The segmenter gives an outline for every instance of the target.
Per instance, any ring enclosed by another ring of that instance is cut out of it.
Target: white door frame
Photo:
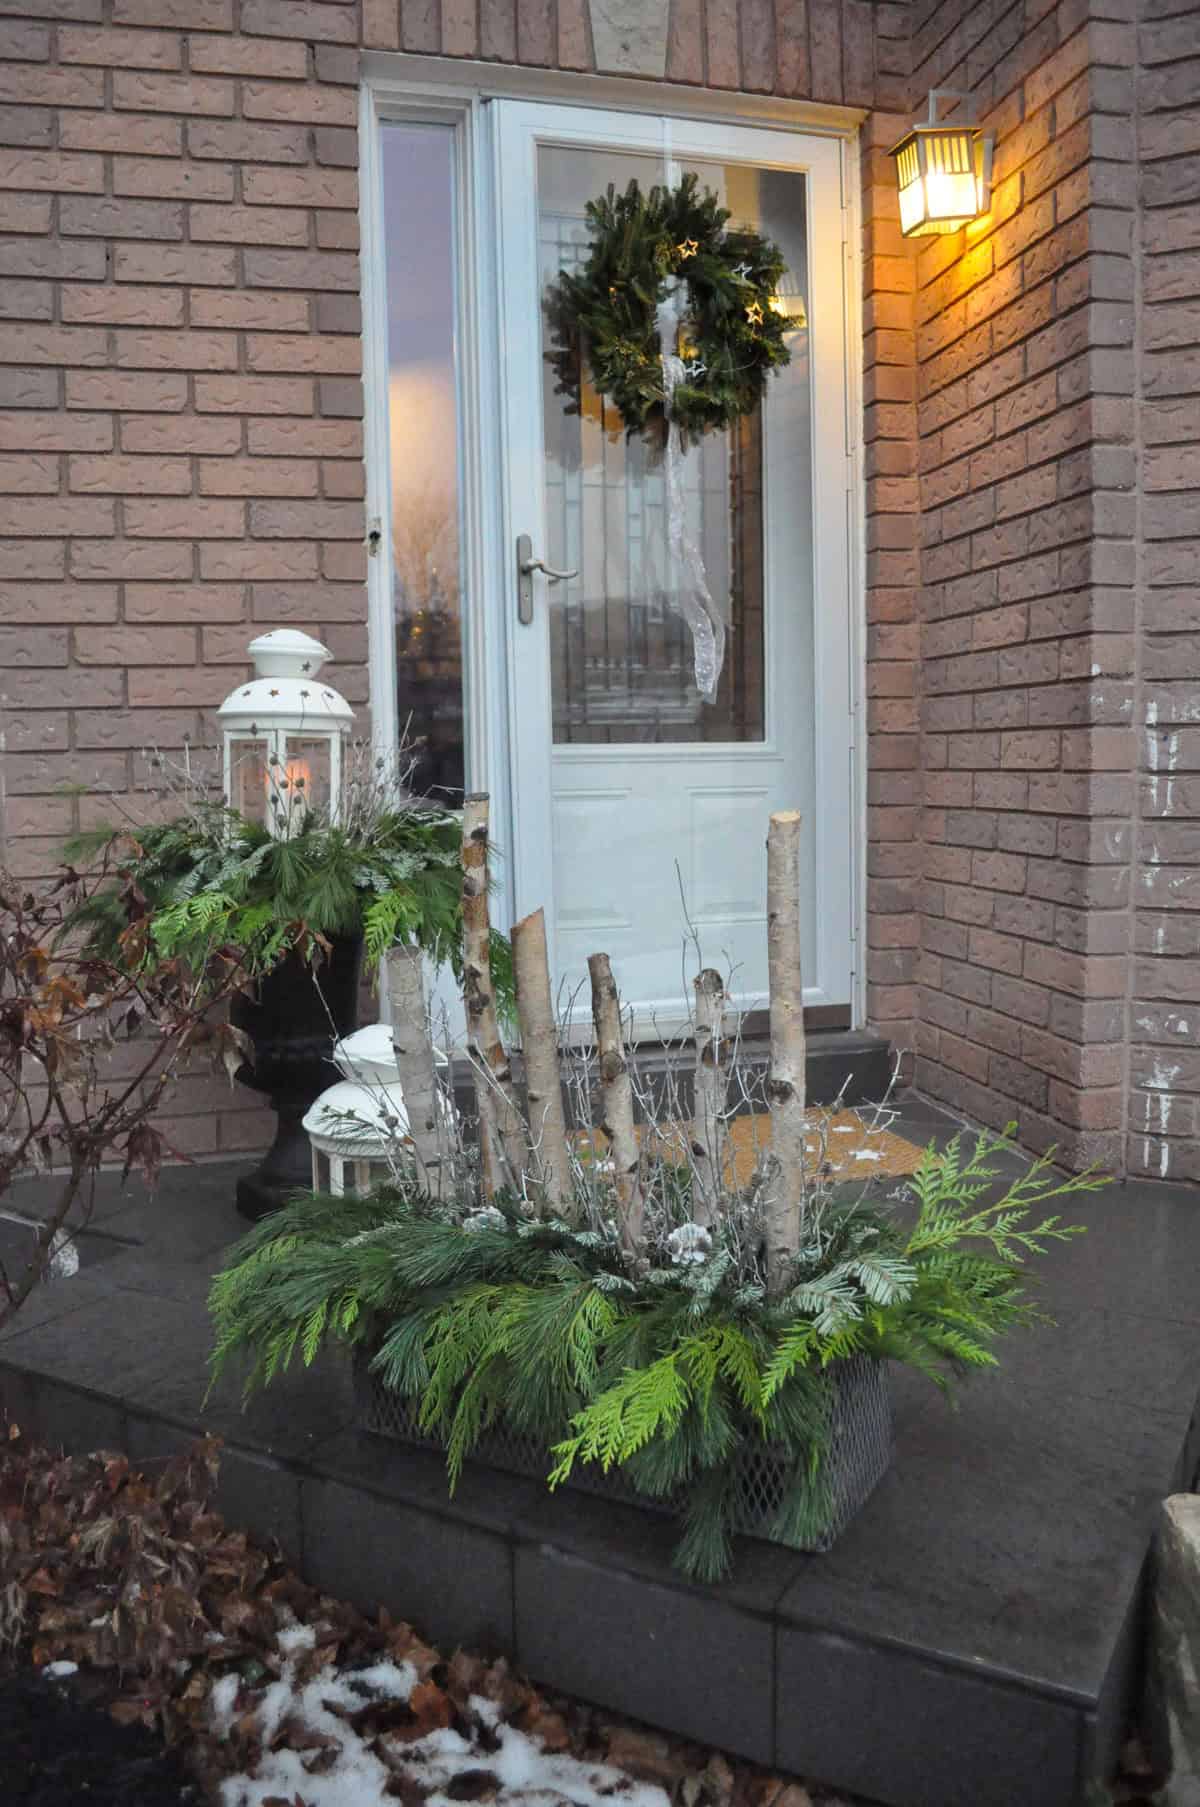
[[[607,111],[657,112],[669,96],[672,119],[754,125],[833,138],[840,150],[844,328],[846,353],[844,516],[849,587],[846,650],[848,666],[850,842],[846,905],[851,925],[851,1008],[854,1025],[864,1021],[866,838],[864,684],[865,515],[861,450],[861,285],[858,134],[861,111],[646,83],[375,53],[366,56],[360,102],[360,186],[367,505],[368,528],[377,530],[376,555],[367,561],[372,732],[379,753],[388,758],[398,734],[391,584],[391,490],[387,403],[387,326],[379,126],[392,119],[444,124],[454,130],[458,216],[456,223],[461,570],[467,787],[491,792],[495,842],[504,854],[515,847],[507,673],[516,618],[511,588],[512,546],[501,471],[501,349],[496,297],[497,205],[495,160],[487,155],[488,99],[537,99]],[[500,865],[496,915],[504,927],[512,922],[515,896],[511,858]]]

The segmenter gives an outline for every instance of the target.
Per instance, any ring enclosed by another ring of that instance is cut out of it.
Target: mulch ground
[[[46,1680],[38,1674],[14,1673],[0,1677],[0,1775],[5,1803],[17,1807],[138,1807],[198,1807],[203,1796],[177,1751],[165,1748],[161,1736],[141,1726],[120,1726],[105,1708],[78,1698],[83,1684],[73,1676],[69,1681]]]

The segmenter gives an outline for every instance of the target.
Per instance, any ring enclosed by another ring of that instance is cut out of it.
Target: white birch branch
[[[607,953],[591,954],[588,963],[592,992],[592,1007],[598,1050],[603,1107],[602,1129],[607,1136],[613,1165],[620,1241],[629,1253],[637,1253],[643,1229],[644,1203],[640,1169],[640,1153],[634,1128],[633,1095],[623,1042],[619,997]]]
[[[548,960],[544,913],[541,908],[514,924],[511,939],[526,1086],[528,1124],[533,1173],[542,1195],[545,1212],[571,1222],[576,1212],[562,1095],[557,1040],[557,1023],[553,1005]]]
[[[442,1159],[441,1100],[423,981],[423,954],[417,946],[394,946],[385,955],[385,983],[390,1006],[392,1041],[411,1138],[421,1180],[431,1192],[439,1188]]]
[[[484,1192],[489,1198],[506,1183],[521,1191],[526,1153],[524,1126],[517,1102],[510,1064],[500,1034],[490,971],[490,941],[488,840],[489,794],[477,793],[465,797],[462,834],[463,988],[468,1030],[468,1043],[478,1112]]]
[[[717,1219],[722,1188],[725,1094],[722,1054],[725,1001],[725,990],[721,974],[713,968],[705,968],[693,980],[695,999],[695,1060],[693,1128],[691,1152],[694,1190],[692,1216],[696,1223],[710,1227]]]
[[[768,833],[767,920],[770,1005],[770,1066],[766,1089],[771,1123],[771,1170],[765,1191],[766,1262],[768,1291],[776,1294],[786,1287],[790,1260],[799,1248],[805,1186],[806,1084],[799,903],[801,815],[796,811],[771,814]]]

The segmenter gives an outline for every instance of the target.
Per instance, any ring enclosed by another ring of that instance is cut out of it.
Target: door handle
[[[578,570],[558,570],[548,566],[542,559],[533,557],[531,537],[527,534],[520,534],[516,543],[518,584],[518,619],[522,625],[531,625],[534,617],[533,594],[533,572],[541,571],[549,584],[571,580],[578,575]]]

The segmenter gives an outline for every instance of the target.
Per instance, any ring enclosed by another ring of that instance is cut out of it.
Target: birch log
[[[721,1065],[725,1002],[725,991],[721,974],[711,967],[701,971],[694,980],[695,1006],[695,1045],[694,1112],[691,1153],[694,1191],[692,1219],[707,1227],[716,1221],[722,1186],[725,1094],[724,1073]]]
[[[786,1287],[789,1260],[799,1247],[805,1181],[804,1172],[806,1112],[805,1034],[803,1016],[799,900],[801,815],[796,812],[778,812],[770,817],[767,847],[768,855],[767,905],[770,1008],[770,1065],[767,1088],[771,1127],[772,1162],[765,1197],[766,1257],[768,1291],[777,1293]]]
[[[526,1085],[528,1126],[533,1173],[540,1190],[546,1214],[572,1221],[575,1203],[562,1098],[557,1041],[557,1023],[553,1007],[548,962],[544,912],[540,908],[515,924],[512,933],[513,960]]]
[[[490,943],[488,839],[489,794],[476,792],[465,797],[462,834],[463,989],[468,1031],[468,1043],[478,1112],[484,1189],[489,1198],[505,1183],[521,1190],[526,1154],[524,1127],[517,1102],[511,1069],[500,1033],[490,972]]]
[[[638,1252],[643,1228],[644,1204],[640,1171],[640,1155],[634,1127],[633,1095],[623,1043],[619,997],[607,953],[592,954],[588,961],[603,1100],[603,1131],[607,1137],[613,1166],[621,1246],[631,1253]]]
[[[393,1046],[413,1148],[421,1180],[429,1191],[439,1191],[442,1162],[441,1101],[423,982],[423,954],[416,946],[393,946],[385,956],[385,982],[390,1008]]]

